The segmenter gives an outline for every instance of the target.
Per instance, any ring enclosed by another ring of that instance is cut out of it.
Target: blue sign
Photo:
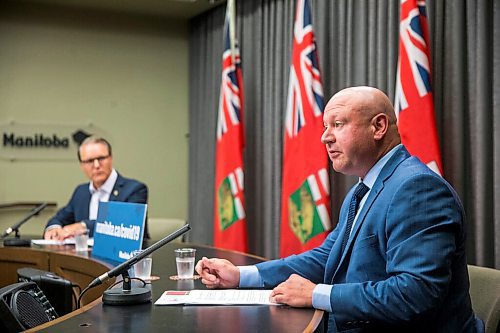
[[[92,255],[113,260],[117,262],[123,262],[129,259],[133,251],[141,249],[143,239],[147,205],[145,204],[110,201],[99,203],[98,215],[95,223],[94,232],[94,243],[92,251]]]

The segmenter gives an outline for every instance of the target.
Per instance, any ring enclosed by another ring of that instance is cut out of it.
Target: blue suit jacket
[[[59,225],[63,226],[78,222],[85,222],[92,235],[94,227],[95,220],[89,220],[89,207],[91,198],[91,194],[89,190],[89,183],[78,185],[73,193],[71,198],[67,205],[59,210],[54,217],[49,220],[46,227],[53,225]],[[129,202],[146,204],[148,199],[148,190],[146,185],[136,180],[123,177],[119,174],[109,198],[109,201]],[[149,239],[149,235],[146,221],[144,237]]]
[[[471,307],[465,249],[465,214],[457,195],[449,184],[401,147],[395,153],[381,171],[358,217],[345,251],[341,254],[341,245],[347,218],[348,207],[353,190],[348,193],[341,208],[338,224],[321,246],[305,253],[256,265],[266,287],[273,287],[288,278],[290,274],[296,273],[314,282],[333,285],[330,299],[332,310],[328,315],[328,331],[368,332],[372,331],[397,332],[475,332],[476,323]]]

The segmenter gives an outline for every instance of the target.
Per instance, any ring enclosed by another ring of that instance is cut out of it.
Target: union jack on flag
[[[224,46],[222,66],[222,76],[216,135],[216,151],[214,209],[214,245],[218,247],[246,252],[248,248],[244,194],[243,149],[244,151],[242,73],[241,72],[239,51],[237,45],[234,28],[235,12],[234,0],[228,0],[224,28]]]
[[[301,129],[307,123],[305,113],[311,113],[316,117],[321,116],[324,108],[323,91],[320,74],[313,28],[311,20],[311,12],[308,0],[299,0],[297,4],[296,18],[294,25],[294,33],[292,51],[292,60],[290,72],[288,95],[286,115],[286,131],[289,136],[296,136]]]
[[[226,14],[226,21],[224,27],[224,47],[222,69],[222,76],[217,127],[217,137],[218,141],[228,130],[228,121],[234,126],[239,124],[241,119],[242,93],[240,89],[242,85],[241,64],[239,51],[236,39],[231,37],[230,21],[230,16]]]
[[[331,228],[330,221],[330,205],[328,167],[328,159],[325,148],[320,139],[323,129],[323,92],[312,22],[309,0],[298,0],[295,18],[287,106],[285,124],[282,184],[281,233],[280,256],[286,256],[313,248],[321,244]]]
[[[425,5],[425,1],[409,0],[401,0],[400,26],[399,33],[399,56],[396,83],[395,102],[395,110],[398,117],[398,125],[403,143],[412,155],[416,156],[438,174],[442,174],[442,168],[440,152],[435,122],[432,91],[431,86],[431,70],[429,52],[429,36]]]

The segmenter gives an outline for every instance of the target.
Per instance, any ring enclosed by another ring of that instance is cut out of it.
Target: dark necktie
[[[357,185],[357,186],[351,199],[349,206],[347,221],[344,237],[342,243],[342,253],[343,253],[346,245],[350,236],[351,231],[355,216],[360,202],[364,196],[370,189],[362,182]]]

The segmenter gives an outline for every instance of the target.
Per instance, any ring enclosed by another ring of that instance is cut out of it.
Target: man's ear
[[[383,113],[378,114],[372,118],[372,125],[374,129],[374,139],[377,140],[381,140],[385,135],[388,129],[389,125],[389,120],[387,115]]]

